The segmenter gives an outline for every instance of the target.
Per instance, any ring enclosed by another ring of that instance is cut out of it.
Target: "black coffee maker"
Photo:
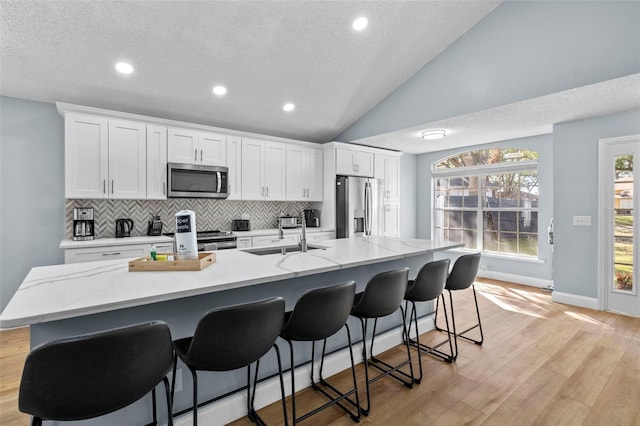
[[[319,210],[315,209],[306,209],[302,212],[304,213],[305,221],[307,227],[320,227],[320,215]]]
[[[93,240],[95,231],[94,214],[93,208],[80,207],[82,208],[73,208],[73,240],[78,241],[89,240]]]

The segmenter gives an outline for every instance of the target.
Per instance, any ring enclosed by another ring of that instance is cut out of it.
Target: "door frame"
[[[598,139],[598,238],[597,242],[598,248],[598,306],[600,310],[609,311],[609,288],[611,284],[611,269],[613,261],[609,238],[610,234],[608,227],[613,218],[608,214],[608,210],[612,207],[604,202],[609,200],[611,190],[610,179],[605,177],[609,164],[606,162],[605,153],[608,148],[614,145],[626,143],[634,141],[640,141],[640,133],[635,135]],[[640,196],[640,192],[634,186],[634,192],[638,192],[638,196],[634,195],[634,215],[637,216]],[[637,295],[640,281],[635,279],[640,274],[634,273],[634,293]],[[634,246],[634,258],[638,257]]]

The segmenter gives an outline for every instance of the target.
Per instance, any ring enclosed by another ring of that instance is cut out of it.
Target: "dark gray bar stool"
[[[414,382],[413,367],[411,361],[411,353],[408,342],[405,341],[407,352],[408,360],[398,365],[393,366],[373,356],[373,349],[378,318],[390,315],[400,309],[401,313],[403,329],[403,336],[406,335],[405,318],[402,302],[407,288],[409,267],[394,270],[380,273],[371,278],[364,291],[356,295],[351,315],[360,319],[363,339],[363,353],[367,399],[367,409],[360,407],[363,414],[368,415],[371,410],[369,385],[374,382],[388,375],[402,382],[405,386],[412,387]],[[366,333],[369,319],[374,319],[374,323],[369,354],[367,354]],[[379,375],[370,379],[368,371],[370,365],[381,371]],[[407,374],[399,369],[408,364],[410,368],[410,374]]]
[[[279,348],[275,343],[282,327],[285,309],[285,300],[279,296],[259,301],[219,308],[205,313],[197,324],[193,337],[182,338],[173,342],[176,355],[191,371],[193,380],[193,425],[197,426],[198,394],[197,371],[223,372],[247,367],[247,408],[249,420],[260,425],[265,424],[254,409],[254,405],[260,358],[272,348],[276,350],[279,371],[284,420],[287,426],[284,386]],[[177,363],[177,358],[174,366],[172,382],[172,394],[175,387],[175,379]],[[251,365],[256,362],[255,375],[252,383],[251,376]]]
[[[293,310],[286,313],[285,323],[280,336],[289,343],[291,361],[292,411],[294,425],[303,420],[334,404],[338,406],[348,413],[354,421],[358,422],[360,418],[359,401],[350,332],[347,322],[354,300],[355,290],[355,281],[350,281],[335,286],[313,289],[303,294],[297,302]],[[311,378],[312,388],[321,393],[330,400],[323,405],[299,417],[296,417],[295,390],[295,367],[293,341],[312,341]],[[343,327],[347,330],[354,389],[347,392],[341,392],[325,380],[322,376],[322,372],[327,338],[335,334]],[[318,384],[314,381],[315,342],[323,339],[323,345]],[[356,407],[355,413],[349,410],[342,402],[344,399]],[[355,402],[348,397],[355,393]],[[336,395],[332,395],[324,389],[326,387]]]
[[[173,362],[173,351],[169,327],[164,322],[154,321],[46,342],[34,348],[27,356],[19,390],[19,410],[33,416],[31,425],[42,425],[42,420],[67,421],[86,420],[114,412],[131,404],[152,392],[153,424],[157,423],[155,386],[164,381],[169,425],[173,425],[170,389],[166,376],[171,370]]]
[[[420,375],[415,381],[420,384],[423,376],[422,361],[421,356],[423,352],[433,355],[448,362],[453,362],[453,349],[451,337],[447,332],[447,339],[430,347],[420,343],[416,307],[416,302],[424,302],[431,301],[440,297],[444,298],[443,292],[447,278],[450,260],[448,259],[426,263],[420,270],[417,275],[415,280],[409,280],[405,300],[407,305],[405,309],[405,314],[409,314],[409,324],[406,339],[408,339],[409,344],[417,349],[418,353]],[[449,353],[442,352],[438,348],[447,343],[449,344]],[[412,325],[416,328],[416,339],[410,338]],[[445,319],[448,331],[449,327],[448,316],[445,309]],[[411,305],[411,311],[409,311],[409,302]]]
[[[454,335],[454,349],[453,360],[456,361],[458,354],[458,337],[481,346],[483,342],[483,332],[482,328],[474,283],[479,266],[479,262],[481,257],[480,253],[459,256],[455,263],[446,281],[445,288],[449,293],[453,331],[445,330],[439,327],[437,321],[438,316],[437,313],[438,303],[436,304],[435,329]],[[454,291],[464,290],[471,287],[473,291],[477,320],[476,324],[458,333],[456,327],[454,308],[452,293]],[[480,339],[475,339],[465,336],[466,333],[479,327]],[[446,312],[445,297],[442,298],[444,311]]]

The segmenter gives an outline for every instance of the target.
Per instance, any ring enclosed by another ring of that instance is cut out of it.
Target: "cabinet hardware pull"
[[[106,194],[106,179],[103,179],[103,194]]]
[[[165,195],[166,187],[166,182],[163,181],[162,186],[162,191],[163,195]]]
[[[200,161],[202,164],[203,160],[203,149],[200,149]]]
[[[118,252],[113,252],[115,253],[102,253],[102,256],[112,256],[119,255],[122,253]]]
[[[114,181],[112,178],[111,185],[111,194],[115,193],[114,192]]]
[[[195,149],[194,152],[194,162],[197,162],[197,149]]]

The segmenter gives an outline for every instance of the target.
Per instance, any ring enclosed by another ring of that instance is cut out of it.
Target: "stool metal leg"
[[[412,303],[412,312],[410,317],[409,334],[410,332],[412,323],[416,330],[416,339],[411,339],[409,336],[409,343],[410,345],[419,349],[419,356],[426,353],[434,356],[446,362],[451,363],[457,355],[457,345],[455,352],[454,350],[449,324],[448,316],[446,310],[446,305],[444,302],[444,296],[442,293],[436,300],[436,319],[434,320],[436,330],[447,332],[447,339],[444,340],[432,346],[428,346],[419,342],[419,334],[416,309],[414,300]],[[446,330],[439,329],[437,326],[437,318],[438,302],[441,296],[443,300],[444,315],[445,317]],[[449,354],[438,349],[441,346],[448,343],[449,349]],[[422,366],[420,362],[420,378],[422,378]]]
[[[399,365],[393,366],[377,358],[373,354],[373,350],[376,333],[377,321],[377,317],[374,321],[374,325],[370,351],[370,360],[374,362],[370,365],[382,372],[382,374],[370,380],[373,382],[378,380],[387,375],[389,375],[402,383],[410,389],[415,381],[413,371],[413,365],[411,361],[411,357],[410,348],[408,342],[404,341],[407,351],[407,355],[408,361],[403,362]],[[404,309],[400,307],[403,324],[402,336],[407,334],[406,326],[404,321],[405,317]],[[410,375],[400,370],[400,368],[408,364],[409,365]],[[395,372],[406,378],[406,380],[396,375]]]
[[[164,376],[163,381],[165,389],[165,395],[167,403],[168,417],[168,426],[173,426],[173,411],[172,406],[173,406],[169,381],[166,376],[165,378]]]
[[[473,292],[477,320],[478,322],[474,325],[460,332],[457,332],[455,320],[454,308],[452,291],[448,289],[451,308],[451,313],[453,329],[453,332],[439,328],[436,321],[436,328],[437,330],[446,332],[454,335],[454,340],[455,352],[453,360],[457,360],[458,350],[457,341],[458,337],[481,346],[484,339],[477,300],[477,296],[475,291],[475,287],[472,283],[471,287]],[[475,328],[479,328],[480,338],[481,339],[477,340],[464,335]],[[443,307],[446,314],[446,310],[445,299],[443,297]]]

